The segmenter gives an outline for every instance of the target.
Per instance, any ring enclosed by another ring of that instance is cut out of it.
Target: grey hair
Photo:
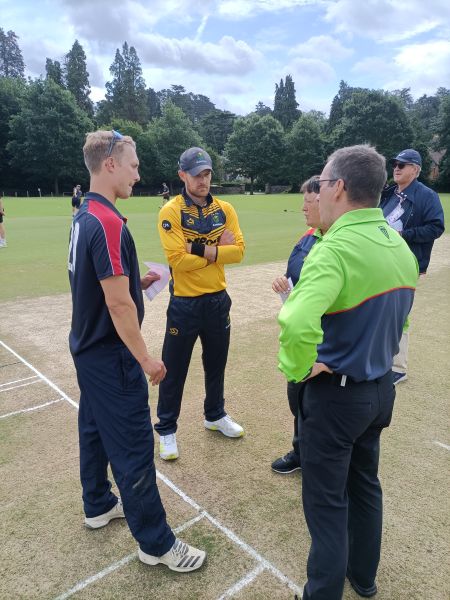
[[[345,188],[350,203],[367,207],[377,207],[380,199],[381,192],[387,179],[386,164],[386,159],[369,144],[345,147],[337,150],[330,155],[327,161],[330,166],[329,179],[343,179]]]

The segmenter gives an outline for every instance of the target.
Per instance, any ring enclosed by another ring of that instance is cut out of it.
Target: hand
[[[145,360],[141,365],[144,371],[149,377],[149,382],[154,386],[159,384],[163,380],[165,376],[167,371],[165,366],[162,360],[155,359],[149,356]]]
[[[280,276],[282,277],[278,277],[273,281],[272,286],[273,291],[277,293],[286,293],[290,291],[289,283],[286,277],[284,276]]]
[[[225,229],[222,234],[218,245],[220,246],[229,245],[234,245],[235,243],[235,237],[232,231],[227,229]]]
[[[160,275],[154,272],[150,271],[148,271],[141,279],[141,288],[142,290],[146,290],[154,281],[160,280]]]
[[[323,363],[319,362],[315,362],[312,368],[312,370],[310,374],[307,379],[307,380],[312,378],[318,375],[323,372],[327,373],[332,374],[333,372],[328,366]]]

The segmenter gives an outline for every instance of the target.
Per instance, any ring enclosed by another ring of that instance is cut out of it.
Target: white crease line
[[[36,406],[12,412],[2,415],[0,415],[0,419],[3,419],[12,416],[20,414],[37,410],[48,406],[59,402],[64,399],[63,398],[59,398],[59,399],[52,401]]]
[[[290,589],[301,596],[303,592],[302,587],[298,586],[267,560],[260,555],[255,549],[244,542],[230,530],[224,526],[212,516],[207,513],[205,515],[207,519],[221,531],[230,539],[236,543],[240,548],[244,550],[259,562],[260,562],[263,567],[269,571],[283,583],[287,585]]]
[[[445,444],[438,441],[434,441],[433,443],[446,449],[450,451],[450,446]]]
[[[55,600],[64,600],[66,599],[90,585],[98,581],[107,575],[125,565],[135,558],[137,557],[137,553],[135,552],[114,563],[103,570],[79,583],[69,590],[56,598]]]
[[[3,389],[0,390],[0,393],[5,392],[19,388],[35,384],[36,383],[40,383],[40,381],[39,379],[35,379],[35,380],[30,382],[18,385],[15,385],[11,387]]]
[[[34,367],[13,350],[2,341],[0,339],[0,345],[2,346],[17,358],[30,369],[53,389],[65,400],[73,406],[78,409],[78,404],[69,397],[52,382]]]
[[[55,600],[65,600],[71,596],[103,578],[118,569],[125,565],[137,557],[137,552],[134,552],[94,575],[80,582],[66,592],[56,598]],[[202,519],[205,515],[202,513],[181,525],[173,530],[176,535]]]
[[[220,524],[215,518],[205,511],[192,499],[183,492],[171,481],[158,471],[156,471],[156,475],[171,489],[176,493],[187,503],[198,511],[204,513],[204,516],[230,539],[259,562],[283,583],[296,593],[302,594],[302,588],[298,586],[293,582],[273,565],[265,559],[250,546],[241,540],[229,529]],[[25,364],[51,387],[60,393],[62,397],[78,410],[79,406],[53,383],[19,355],[0,340],[0,344]]]
[[[15,383],[19,383],[26,380],[33,379],[37,377],[35,374],[34,376],[32,376],[9,382],[8,383],[0,384],[0,388],[3,387],[15,384]]]
[[[272,564],[261,556],[255,549],[244,542],[233,532],[224,526],[206,511],[203,511],[206,517],[210,522],[243,550],[249,554],[287,586],[296,593],[302,594],[302,588],[298,586],[288,578]],[[198,504],[183,492],[171,481],[158,471],[156,471],[156,475],[171,489],[176,493],[186,502],[197,510],[202,510]]]
[[[265,570],[265,567],[261,563],[244,577],[231,587],[223,594],[217,600],[224,600],[231,597],[235,594],[239,592],[253,582],[255,578]]]

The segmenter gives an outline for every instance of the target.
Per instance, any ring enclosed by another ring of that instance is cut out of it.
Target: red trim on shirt
[[[122,275],[124,272],[121,261],[121,235],[124,222],[115,213],[102,203],[90,200],[88,212],[98,219],[103,229],[112,270],[112,275]]]

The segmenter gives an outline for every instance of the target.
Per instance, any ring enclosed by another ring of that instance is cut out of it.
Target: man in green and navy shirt
[[[369,146],[342,148],[331,155],[321,175],[319,200],[320,220],[327,232],[309,254],[298,283],[281,310],[279,320],[281,326],[279,367],[290,382],[305,381],[300,406],[300,452],[303,474],[303,508],[311,537],[304,600],[341,600],[346,574],[354,588],[361,596],[370,597],[377,592],[375,580],[380,555],[382,523],[382,494],[378,474],[380,431],[390,423],[395,396],[391,369],[406,320],[412,306],[418,274],[417,262],[404,240],[387,226],[381,210],[377,207],[386,176],[385,159]]]

